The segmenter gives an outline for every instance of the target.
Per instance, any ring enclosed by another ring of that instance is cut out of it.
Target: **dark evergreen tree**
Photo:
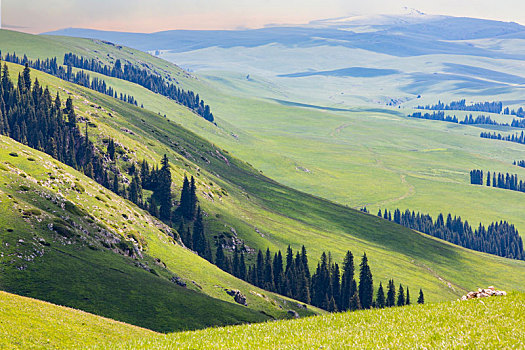
[[[386,301],[386,305],[387,307],[391,307],[395,306],[395,302],[396,302],[395,298],[396,294],[394,281],[392,280],[390,280],[388,284],[387,296]]]
[[[422,289],[420,289],[419,297],[418,298],[417,303],[420,304],[424,304],[424,295]]]
[[[371,308],[373,299],[373,281],[372,274],[368,265],[368,260],[365,252],[362,258],[360,266],[359,294],[359,298],[361,305],[363,309],[367,309]]]
[[[221,269],[224,270],[226,270],[226,258],[223,251],[222,244],[219,243],[217,248],[216,253],[215,265]]]
[[[379,288],[377,292],[376,299],[376,307],[379,308],[385,308],[386,304],[385,296],[383,288],[381,282],[380,283]]]
[[[341,296],[340,309],[344,311],[349,309],[349,305],[350,299],[353,295],[355,291],[352,288],[354,282],[354,265],[353,256],[351,252],[347,251],[344,261],[343,266],[343,271],[341,283]]]
[[[397,306],[404,306],[406,302],[404,292],[403,286],[400,284],[398,292],[397,302]]]

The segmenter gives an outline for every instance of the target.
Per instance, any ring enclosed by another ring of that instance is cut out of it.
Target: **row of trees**
[[[34,69],[39,70],[62,79],[91,89],[96,91],[132,104],[138,106],[138,102],[133,96],[120,93],[120,94],[110,86],[107,85],[104,80],[96,78],[91,78],[89,74],[85,73],[84,71],[80,71],[73,73],[71,66],[64,67],[57,64],[57,60],[56,58],[41,60],[39,59],[35,61],[29,60],[25,54],[23,58],[19,58],[15,53],[11,54],[7,53],[4,58],[5,62],[9,62],[24,65]]]
[[[510,110],[509,107],[506,107],[503,112],[503,114],[508,115],[514,115],[520,118],[525,118],[525,112],[523,108],[524,107],[520,107],[516,110]]]
[[[484,185],[489,186],[521,192],[525,192],[525,182],[522,180],[518,180],[518,176],[515,174],[503,173],[499,173],[493,172],[492,177],[490,172],[487,173],[486,182],[484,179],[483,170],[473,170],[470,172],[471,176],[471,184],[480,185]]]
[[[273,254],[268,248],[265,253],[259,249],[255,263],[251,266],[246,267],[244,250],[234,250],[232,259],[226,256],[221,243],[217,248],[215,263],[218,267],[233,275],[261,288],[287,296],[303,302],[311,304],[331,312],[397,306],[411,304],[408,286],[405,293],[404,289],[400,284],[396,302],[396,294],[393,280],[389,280],[388,291],[385,295],[381,282],[378,289],[374,292],[373,279],[366,254],[364,254],[359,265],[359,283],[356,282],[355,276],[354,255],[348,250],[340,269],[339,264],[333,261],[331,253],[323,253],[315,271],[312,275],[308,266],[308,255],[305,247],[294,254],[292,248],[288,247],[284,259],[281,250]],[[419,304],[424,302],[423,293],[420,289]]]
[[[417,109],[436,110],[450,110],[471,111],[475,111],[491,113],[501,113],[503,109],[502,102],[484,102],[474,103],[468,106],[465,99],[458,101],[454,101],[447,105],[440,101],[434,105],[420,106],[416,107]]]
[[[500,133],[496,134],[496,132],[492,133],[488,132],[482,132],[480,135],[481,138],[493,139],[524,144],[525,144],[525,134],[523,131],[520,133],[518,133],[510,135],[501,135]]]
[[[514,165],[525,168],[525,160],[522,160],[518,161],[514,161],[513,164]]]
[[[406,227],[447,241],[466,248],[512,259],[525,260],[525,256],[522,239],[514,226],[505,221],[497,222],[493,223],[486,227],[480,223],[477,229],[473,229],[466,220],[464,221],[459,217],[448,215],[445,222],[444,216],[440,214],[435,221],[430,215],[411,212],[408,210],[402,212],[397,208],[392,215],[392,211],[384,210],[383,214],[379,209],[378,216]]]
[[[453,116],[447,115],[442,111],[436,111],[438,112],[426,113],[416,112],[407,116],[411,118],[444,121],[446,122],[457,123],[464,125],[488,125],[505,126],[509,126],[517,128],[525,128],[525,119],[513,119],[511,124],[505,123],[501,123],[494,120],[489,116],[479,115],[475,117],[471,114],[467,116],[461,121],[454,115]]]
[[[127,62],[123,64],[118,58],[112,67],[104,64],[94,59],[88,59],[68,52],[64,57],[64,65],[70,67],[74,67],[99,73],[104,75],[121,79],[137,84],[153,92],[167,97],[189,108],[208,121],[213,122],[214,118],[209,106],[196,94],[192,91],[186,91],[170,83],[167,83],[163,77],[156,74],[152,74],[150,70],[141,68]]]

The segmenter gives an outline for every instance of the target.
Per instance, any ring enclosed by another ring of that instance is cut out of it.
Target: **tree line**
[[[521,144],[525,144],[525,134],[523,131],[520,133],[518,133],[510,135],[501,135],[500,133],[496,134],[496,132],[492,133],[488,132],[481,132],[480,135],[481,138],[492,139],[504,141],[513,142]]]
[[[244,250],[234,249],[231,259],[225,255],[222,245],[217,246],[215,264],[221,269],[260,288],[286,296],[315,306],[331,312],[398,306],[411,304],[409,288],[400,285],[396,295],[394,280],[390,279],[386,295],[381,282],[376,292],[373,285],[373,278],[366,254],[364,254],[359,265],[359,283],[356,282],[355,274],[354,257],[350,251],[347,252],[340,268],[339,264],[333,261],[331,253],[323,252],[315,270],[313,274],[309,271],[308,255],[305,247],[295,253],[289,245],[284,255],[281,251],[273,254],[268,248],[265,253],[259,250],[256,256],[255,263],[247,267]],[[424,303],[424,292],[420,289],[418,303]]]
[[[466,220],[464,221],[458,216],[453,216],[449,213],[445,221],[443,214],[439,214],[435,222],[430,215],[417,213],[407,210],[403,212],[396,208],[393,214],[390,210],[379,211],[378,216],[406,227],[441,239],[469,249],[518,260],[525,260],[525,256],[522,239],[514,226],[505,221],[495,222],[486,227],[480,223],[477,229],[473,229]]]
[[[64,107],[58,92],[54,99],[47,88],[42,88],[36,78],[33,84],[32,82],[28,65],[18,77],[18,84],[13,84],[9,76],[8,66],[4,64],[2,71],[0,87],[0,133],[8,136],[21,143],[50,155],[61,162],[81,171],[101,184],[110,178],[106,167],[107,159],[89,139],[87,125],[84,133],[80,131],[72,99],[68,98]]]
[[[442,111],[436,111],[431,113],[427,113],[415,112],[406,117],[412,118],[432,120],[442,121],[461,124],[464,125],[486,125],[505,126],[509,126],[517,128],[525,128],[525,119],[513,119],[511,124],[498,122],[494,120],[489,116],[479,115],[475,117],[471,114],[467,116],[462,120],[459,120],[454,114],[453,116],[447,115]]]
[[[523,180],[519,180],[517,174],[499,173],[493,172],[492,177],[490,172],[491,171],[487,172],[486,181],[484,179],[484,175],[482,170],[473,170],[469,173],[471,174],[471,184],[480,185],[486,184],[486,186],[491,187],[495,187],[514,191],[525,192],[525,183]]]
[[[521,160],[517,161],[514,161],[513,164],[514,165],[525,168],[525,160]]]
[[[519,107],[518,110],[510,110],[509,107],[506,107],[503,112],[503,114],[508,115],[514,115],[520,118],[525,118],[525,112],[523,108],[524,107]]]
[[[470,111],[474,111],[501,114],[503,107],[502,102],[480,102],[469,105],[466,104],[466,100],[464,99],[458,101],[454,101],[449,104],[445,104],[439,100],[437,104],[424,106],[417,106],[416,109],[437,110],[451,110]]]
[[[186,91],[170,83],[167,83],[163,77],[156,74],[152,74],[149,70],[139,68],[132,64],[127,62],[123,64],[119,58],[112,67],[104,64],[94,59],[90,59],[70,53],[66,53],[64,57],[64,65],[68,67],[74,67],[91,71],[104,75],[128,81],[139,85],[155,93],[157,93],[169,98],[187,107],[208,121],[213,122],[214,118],[209,106],[202,101],[199,95],[190,90]]]
[[[71,66],[64,67],[57,64],[57,59],[55,58],[42,60],[38,59],[34,61],[28,59],[25,54],[23,58],[19,58],[15,53],[11,54],[7,53],[4,58],[4,61],[22,65],[26,65],[31,68],[41,71],[67,81],[93,90],[115,98],[134,105],[138,107],[138,102],[133,96],[120,93],[120,94],[103,80],[98,78],[91,78],[90,75],[81,70],[76,73],[73,73]]]

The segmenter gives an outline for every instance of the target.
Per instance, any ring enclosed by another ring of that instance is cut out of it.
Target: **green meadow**
[[[522,325],[525,320],[525,296],[520,293],[512,293],[507,296],[465,302],[453,301],[429,305],[414,305],[398,308],[340,313],[301,319],[230,327],[212,328],[198,331],[175,333],[164,335],[83,312],[5,293],[0,293],[0,310],[3,316],[0,322],[0,347],[7,349],[46,349],[50,348],[71,349],[85,348],[102,349],[249,349],[277,348],[282,349],[309,349],[316,348],[339,349],[353,348],[358,349],[382,349],[387,348],[410,349],[439,349],[522,348],[525,344],[525,334]],[[22,329],[31,329],[30,333],[21,334]]]

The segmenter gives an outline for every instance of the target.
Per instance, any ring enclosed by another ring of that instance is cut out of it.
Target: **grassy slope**
[[[269,318],[255,311],[261,309],[279,318],[279,312],[269,303],[252,304],[249,308],[211,298],[191,284],[191,280],[201,283],[209,275],[215,275],[221,286],[246,290],[252,288],[224,273],[180,246],[160,230],[161,226],[145,213],[112,193],[95,184],[77,172],[35,151],[2,136],[0,140],[1,178],[0,195],[2,217],[0,221],[2,248],[0,287],[5,290],[81,309],[123,321],[165,332],[244,322],[262,321]],[[102,226],[106,228],[122,239],[131,234],[143,241],[144,259],[139,260],[155,270],[160,277],[135,266],[136,259],[126,258],[101,247],[99,230]],[[49,224],[55,222],[57,218],[70,218],[68,227],[77,234],[74,239],[66,239],[47,228]],[[63,208],[55,199],[66,198],[87,215]],[[189,283],[187,290],[169,281],[174,272]],[[174,259],[194,266],[201,273],[187,273],[181,264],[173,264]],[[167,262],[168,270],[156,265],[152,257],[160,257]],[[72,188],[78,185],[86,190],[82,194]],[[30,212],[35,209],[35,214],[22,216],[21,212]],[[49,246],[39,243],[42,238]],[[128,221],[122,214],[134,219]],[[156,254],[160,249],[164,254]],[[11,156],[15,151],[18,157]]]
[[[441,349],[490,347],[501,348],[520,348],[525,346],[524,324],[525,320],[525,295],[514,292],[508,296],[462,302],[455,301],[429,305],[335,314],[298,320],[281,321],[262,324],[209,329],[198,331],[163,335],[78,311],[5,293],[0,293],[0,310],[3,316],[0,322],[0,347],[7,349],[68,348],[139,349],[220,349],[273,348],[285,349],[320,348],[437,348]]]
[[[57,47],[49,46],[44,49],[41,43],[26,51],[34,55],[61,56],[64,45],[88,57],[98,56],[107,61],[106,51],[113,57],[121,57],[139,63],[147,62],[152,67],[175,78],[185,87],[194,89],[210,103],[219,119],[219,128],[212,128],[203,121],[188,118],[175,111],[171,103],[160,97],[150,98],[149,93],[118,82],[112,83],[122,91],[131,93],[149,109],[164,114],[231,152],[236,156],[251,163],[270,177],[288,186],[356,208],[366,205],[375,213],[380,208],[407,208],[430,213],[435,216],[441,212],[451,212],[464,218],[474,225],[480,222],[487,224],[499,220],[509,220],[525,235],[525,224],[521,204],[522,194],[502,190],[471,186],[469,182],[469,171],[474,168],[514,173],[525,179],[525,169],[512,166],[512,161],[523,158],[523,146],[479,138],[480,128],[472,126],[460,126],[431,121],[411,120],[403,117],[409,110],[387,109],[356,109],[348,112],[331,112],[315,109],[306,109],[291,105],[286,106],[253,96],[275,97],[283,100],[294,99],[294,95],[273,82],[257,77],[247,81],[244,74],[213,72],[200,79],[183,74],[178,67],[138,51],[104,45],[97,41],[60,37],[42,37],[43,42],[55,39]],[[308,93],[303,98],[320,101],[316,94]],[[11,47],[12,33],[8,33],[6,46]],[[304,79],[303,84],[314,84],[310,79]],[[433,102],[428,94],[426,102]],[[22,44],[13,44],[13,50]]]
[[[0,311],[2,315],[0,322],[0,345],[1,349],[72,348],[83,348],[103,343],[107,346],[115,346],[120,343],[158,335],[155,332],[142,328],[92,315],[88,313],[59,306],[33,299],[2,292],[0,292]]]
[[[337,314],[299,320],[237,327],[212,329],[194,332],[169,335],[160,340],[142,339],[122,348],[140,347],[145,348],[167,349],[172,347],[183,348],[217,349],[274,348],[284,349],[341,348],[385,348],[408,349],[421,348],[458,349],[486,347],[505,348],[522,348],[525,344],[525,332],[523,326],[525,322],[525,299],[523,294],[513,294],[507,297],[461,302],[457,301],[423,306],[412,306],[383,310],[361,311],[353,313]]]
[[[186,171],[203,177],[199,183],[202,194],[213,192],[219,186],[228,190],[229,196],[221,198],[206,196],[209,200],[203,203],[204,207],[216,215],[210,215],[208,225],[216,230],[220,229],[228,231],[232,226],[250,246],[275,249],[284,249],[288,243],[297,248],[306,243],[312,261],[316,261],[322,250],[331,250],[338,261],[348,248],[357,254],[366,251],[371,261],[376,282],[394,278],[414,288],[423,287],[427,292],[428,299],[433,301],[451,298],[480,283],[499,283],[502,287],[522,289],[523,283],[523,274],[519,273],[524,267],[523,262],[511,261],[464,250],[418,234],[375,218],[281,186],[259,174],[247,165],[230,157],[229,165],[216,155],[214,146],[170,122],[149,113],[138,113],[137,109],[96,93],[68,85],[69,89],[115,110],[120,117],[109,118],[104,115],[97,117],[101,128],[112,127],[110,132],[118,134],[121,126],[134,130],[135,136],[119,135],[131,143],[139,159],[145,154],[150,159],[154,150],[157,157],[164,152],[171,154],[176,161],[175,174],[180,177]],[[188,113],[185,109],[167,100],[163,102],[182,124],[199,130],[213,139],[212,134],[227,135],[226,131],[215,127]],[[313,121],[318,112],[307,112],[290,108],[290,113]],[[195,165],[188,165],[174,150],[180,152],[182,148],[189,151],[189,157]],[[260,128],[286,126],[284,119],[276,119]],[[261,112],[275,117],[279,110],[268,109]],[[222,293],[214,292],[212,281],[207,286],[213,295],[224,297]],[[61,84],[51,77],[41,78],[53,85]],[[241,108],[254,101],[240,99]],[[143,90],[145,101],[151,94]],[[202,160],[203,155],[210,160],[210,164]],[[264,106],[272,106],[265,102],[259,102]],[[255,232],[256,227],[265,237]],[[207,170],[199,173],[196,168]],[[129,83],[117,82],[123,86]],[[258,150],[258,155],[266,153]],[[210,187],[209,180],[215,185]]]

